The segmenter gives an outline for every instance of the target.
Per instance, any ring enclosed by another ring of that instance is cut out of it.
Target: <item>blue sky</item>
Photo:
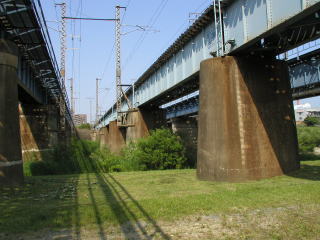
[[[58,62],[60,62],[60,44],[59,31],[60,7],[54,5],[63,1],[67,2],[67,16],[101,18],[115,18],[115,5],[126,6],[127,10],[122,12],[123,25],[133,25],[150,26],[157,32],[144,32],[138,31],[122,36],[122,83],[129,84],[136,80],[171,44],[190,24],[189,13],[200,13],[210,5],[211,0],[110,0],[41,0]],[[74,78],[76,105],[76,113],[84,113],[90,116],[90,106],[88,98],[92,98],[92,116],[95,117],[95,78],[102,78],[100,85],[100,95],[99,102],[101,113],[109,108],[115,100],[115,79],[114,22],[67,20],[67,44],[68,48],[67,53],[66,79]],[[319,107],[319,97],[302,100],[302,103],[309,102],[314,107]],[[122,26],[122,34],[136,29],[128,26]],[[70,81],[67,80],[67,87],[69,92]]]
[[[107,18],[115,18],[115,5],[127,6],[127,11],[122,11],[123,25],[135,25],[150,26],[157,31],[144,32],[138,31],[122,36],[122,82],[126,84],[131,83],[141,75],[161,54],[189,25],[189,13],[194,12],[200,13],[211,4],[211,0],[121,0],[116,1],[90,0],[64,0],[67,4],[67,16],[80,17]],[[85,113],[89,115],[90,111],[89,102],[88,98],[95,98],[95,78],[102,78],[100,85],[100,107],[102,111],[108,109],[115,100],[115,74],[114,29],[115,25],[113,22],[91,21],[67,20],[68,32],[67,44],[68,48],[67,53],[66,79],[73,77],[75,81],[76,111],[76,113]],[[60,0],[41,0],[42,5],[50,32],[58,62],[60,62],[60,54],[59,50],[60,42],[58,29],[59,23],[55,22],[60,20],[60,7],[55,5],[55,3],[60,3]],[[136,29],[128,26],[122,26],[123,33]],[[92,114],[94,117],[95,111],[95,100],[92,100]],[[70,82],[71,81],[67,81],[68,91]]]

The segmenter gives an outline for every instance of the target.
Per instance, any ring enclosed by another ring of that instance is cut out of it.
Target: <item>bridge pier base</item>
[[[112,153],[120,153],[122,148],[125,146],[126,140],[126,129],[124,128],[119,128],[117,124],[117,121],[111,121],[108,126],[108,136],[107,145]]]
[[[149,136],[150,132],[150,130],[154,129],[159,128],[165,124],[165,117],[164,113],[161,109],[157,108],[155,109],[137,109],[136,111],[130,112],[128,114],[128,123],[133,125],[132,126],[127,128],[126,133],[126,143],[129,143],[138,139]]]
[[[99,130],[100,138],[100,147],[108,146],[109,131],[108,127],[103,127]]]
[[[165,125],[165,114],[163,110],[159,109],[136,109],[127,113],[126,117],[122,121],[119,127],[117,121],[111,121],[108,126],[102,128],[98,131],[99,139],[96,140],[100,142],[100,146],[106,145],[112,153],[120,153],[122,148],[127,144],[149,135],[151,130]]]
[[[186,152],[186,156],[189,163],[188,165],[191,166],[195,166],[195,165],[197,161],[197,149],[198,127],[198,123],[196,118],[194,117],[177,117],[179,118],[175,118],[171,119],[171,123],[172,131],[181,137],[181,139],[187,151]]]
[[[206,60],[201,63],[200,72],[200,96],[197,173],[198,178],[204,180],[229,181],[240,181],[261,179],[284,174],[299,168],[299,164],[297,156],[297,140],[295,123],[287,63],[271,59],[248,57],[224,57]]]
[[[0,38],[0,184],[22,184],[24,179],[23,174],[23,164],[21,151],[20,134],[19,122],[18,101],[18,78],[17,74],[18,58],[18,48],[14,43]]]
[[[57,110],[55,106],[49,105],[22,104],[21,104],[19,105],[20,119],[21,137],[22,151],[23,161],[34,160],[41,160],[46,157],[45,152],[51,149],[59,143],[59,115]]]

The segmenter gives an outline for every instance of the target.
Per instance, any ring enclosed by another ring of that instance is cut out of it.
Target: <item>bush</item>
[[[304,123],[308,126],[312,126],[319,125],[320,122],[319,119],[320,118],[309,116],[305,118]]]
[[[182,168],[186,166],[185,150],[179,137],[167,129],[159,129],[151,132],[150,136],[131,143],[123,149],[121,155],[115,155],[107,148],[103,147],[101,148],[97,142],[73,139],[68,146],[59,145],[55,147],[53,151],[46,157],[44,161],[30,161],[24,166],[25,170],[25,174],[32,175],[65,174],[96,172],[115,172],[126,171],[149,170],[176,169]]]
[[[132,161],[139,163],[139,168],[142,170],[153,170],[174,169],[178,169],[183,168],[186,162],[185,151],[180,138],[174,134],[168,129],[163,128],[152,131],[149,137],[143,138],[137,141],[136,146],[132,145],[131,147],[135,147],[131,153]]]
[[[315,147],[319,146],[320,144],[320,128],[318,127],[297,127],[298,140],[299,144],[299,151],[301,154],[312,153]]]
[[[91,129],[91,125],[89,123],[85,123],[83,124],[82,124],[78,126],[77,127],[77,128],[82,129]]]
[[[102,149],[97,149],[92,153],[91,153],[90,157],[93,162],[95,162],[96,167],[96,171],[103,172],[111,172],[115,170],[113,169],[117,169],[117,171],[121,171],[122,169],[123,168],[119,167],[120,163],[120,157],[114,154],[112,154],[108,148],[100,148]]]

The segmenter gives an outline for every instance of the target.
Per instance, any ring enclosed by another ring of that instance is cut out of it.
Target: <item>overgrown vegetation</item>
[[[320,146],[320,127],[310,127],[298,126],[297,129],[298,138],[299,146],[299,152],[304,155],[313,153],[315,147],[316,147]]]
[[[158,129],[151,132],[150,136],[131,143],[123,149],[121,154],[117,155],[112,153],[105,147],[100,147],[97,142],[79,140],[73,139],[69,146],[58,146],[46,157],[44,161],[29,161],[24,164],[25,175],[41,175],[64,174],[95,172],[113,172],[128,171],[151,170],[180,169],[186,166],[185,150],[179,137],[171,132],[169,129]]]
[[[307,116],[304,120],[304,122],[306,125],[307,126],[312,126],[319,125],[320,123],[320,121],[318,117]]]
[[[58,145],[50,152],[46,154],[43,158],[45,160],[41,161],[33,160],[24,162],[24,169],[25,175],[30,176],[44,175],[67,174],[79,173],[94,172],[97,167],[96,163],[90,158],[91,153],[96,151],[99,147],[98,143],[91,141],[72,139],[71,143],[67,146],[62,145]]]
[[[91,129],[91,125],[89,123],[85,123],[83,124],[79,124],[81,125],[77,126],[77,128],[82,129]]]

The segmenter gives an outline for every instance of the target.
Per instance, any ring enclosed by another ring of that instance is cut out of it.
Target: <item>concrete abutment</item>
[[[261,179],[284,174],[299,168],[296,130],[288,71],[288,67],[285,62],[266,58],[244,57],[229,57],[216,58],[203,61],[200,68],[200,93],[197,171],[198,178],[204,180],[227,181],[240,181]]]

